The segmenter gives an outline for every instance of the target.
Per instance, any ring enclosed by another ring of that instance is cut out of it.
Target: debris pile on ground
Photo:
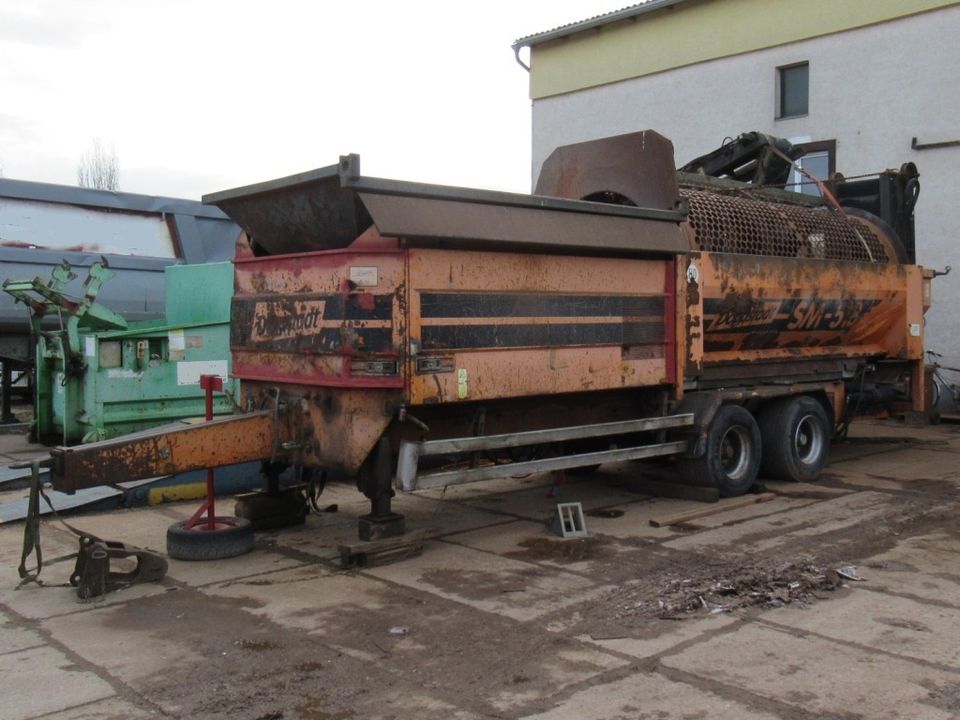
[[[718,613],[749,606],[778,607],[786,604],[797,603],[806,604],[816,599],[819,592],[835,590],[843,581],[835,570],[822,568],[812,564],[789,563],[772,569],[750,568],[731,576],[700,582],[677,580],[670,583],[658,599],[659,617],[669,618],[686,613],[697,612]]]
[[[808,604],[821,597],[821,593],[835,590],[843,584],[845,575],[832,568],[824,568],[808,562],[793,562],[773,567],[759,567],[743,568],[728,574],[703,578],[673,578],[652,593],[649,586],[635,593],[628,590],[620,599],[618,618],[625,619],[632,616],[674,619],[727,612],[740,608],[755,606],[774,608],[789,604]],[[850,565],[842,568],[848,574],[855,571]]]

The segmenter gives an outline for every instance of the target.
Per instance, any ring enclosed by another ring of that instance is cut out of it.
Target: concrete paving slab
[[[623,539],[653,538],[673,538],[679,535],[687,535],[701,528],[714,528],[756,517],[762,517],[811,504],[816,500],[785,498],[776,498],[770,501],[727,510],[723,508],[727,505],[738,505],[742,498],[723,499],[715,503],[695,503],[687,500],[660,498],[652,498],[603,509],[611,512],[611,516],[587,515],[587,529],[606,535]],[[715,514],[693,520],[683,526],[663,527],[653,527],[649,521],[668,517],[680,513],[699,510],[717,510]]]
[[[358,543],[357,517],[370,511],[366,503],[355,509],[355,513],[341,511],[308,515],[305,525],[274,532],[258,533],[258,547],[272,548],[281,553],[288,550],[309,555],[318,559],[338,563],[340,555],[339,545]],[[430,531],[428,537],[438,537],[482,527],[510,522],[509,518],[482,510],[431,498],[406,496],[393,507],[404,515],[408,532],[423,529]]]
[[[499,525],[512,520],[496,511],[491,511],[489,507],[481,508],[469,503],[453,503],[446,499],[439,499],[435,497],[422,497],[415,495],[402,496],[401,501],[396,504],[397,511],[405,514],[407,530],[413,530],[424,528],[431,528],[440,536],[467,531],[477,528]]]
[[[932,533],[903,538],[896,545],[885,552],[870,558],[870,562],[901,559],[909,557],[916,564],[918,569],[927,572],[943,572],[960,571],[957,564],[957,559],[960,552],[960,537],[948,532],[938,531]]]
[[[954,713],[936,705],[937,689],[957,687],[957,674],[941,672],[916,663],[810,636],[803,637],[755,624],[748,624],[736,632],[722,635],[660,660],[663,665],[680,670],[802,709],[808,714],[831,714],[842,717],[862,717],[874,720],[946,720],[957,717]]]
[[[263,617],[279,625],[321,635],[337,624],[336,611],[348,607],[351,612],[364,611],[371,615],[390,606],[390,599],[384,596],[384,583],[351,573],[338,572],[324,565],[311,565],[207,586],[201,591],[211,597],[229,598],[241,601],[249,613]],[[404,625],[401,609],[398,607],[398,615],[393,625]]]
[[[414,588],[488,612],[522,621],[529,621],[566,606],[586,601],[610,590],[611,586],[599,585],[581,576],[503,557],[458,545],[440,542],[429,542],[422,556],[408,559],[399,564],[373,568],[367,574]]]
[[[905,657],[960,668],[960,610],[950,609],[891,595],[866,590],[853,592],[841,602],[820,602],[811,610],[788,607],[773,610],[764,615],[764,620],[836,639],[881,650]]]
[[[556,515],[556,507],[557,503],[580,502],[585,511],[601,507],[614,506],[638,500],[644,496],[613,486],[604,481],[601,473],[597,473],[591,480],[568,482],[560,485],[557,495],[550,491],[553,486],[539,486],[504,494],[477,495],[470,498],[466,498],[461,501],[468,505],[534,521],[543,521]]]
[[[304,525],[276,531],[270,531],[256,534],[258,546],[271,549],[279,553],[290,552],[307,555],[318,560],[333,561],[339,558],[338,545],[357,542],[357,521],[356,516],[341,512],[308,515]]]
[[[281,712],[287,717],[415,717],[429,719],[538,716],[553,718],[753,718],[778,707],[780,716],[949,717],[960,715],[960,674],[951,643],[960,609],[960,537],[950,524],[953,475],[907,479],[863,475],[853,460],[827,470],[841,480],[863,478],[863,489],[791,484],[777,500],[694,520],[701,529],[650,528],[649,518],[705,506],[687,501],[647,498],[613,485],[639,466],[611,467],[562,486],[561,492],[586,497],[585,507],[623,511],[586,517],[594,538],[576,545],[551,538],[541,521],[556,510],[549,475],[483,483],[440,489],[396,498],[412,529],[433,526],[442,538],[429,541],[422,556],[365,571],[338,571],[336,544],[356,540],[356,519],[369,505],[351,484],[333,483],[319,504],[339,503],[340,512],[309,517],[304,528],[258,534],[256,552],[222,563],[173,563],[168,581],[139,597],[132,588],[107,597],[101,605],[79,604],[69,587],[14,590],[22,527],[0,528],[0,557],[10,560],[0,579],[0,606],[14,621],[0,624],[0,659],[51,647],[50,673],[58,670],[61,643],[82,656],[99,677],[125,683],[144,703],[123,692],[52,714],[59,718],[145,717],[143,709],[158,708],[172,716],[258,718]],[[866,581],[808,609],[754,610],[684,621],[651,619],[660,592],[678,577],[727,572],[807,559],[829,568],[849,551]],[[73,519],[80,527],[105,528],[112,539],[163,548],[166,526],[193,513],[196,501]],[[871,462],[900,457],[950,464],[960,453],[960,430],[918,430],[911,442],[859,442]],[[45,521],[43,531],[45,557],[74,552],[75,538]],[[895,547],[871,557],[888,526],[905,536]],[[73,561],[53,564],[43,572],[48,581],[65,581]],[[901,489],[910,490],[910,512],[897,521]],[[526,505],[521,519],[509,516],[515,505]],[[933,498],[922,495],[927,481]]]
[[[926,449],[906,448],[897,452],[871,456],[856,461],[855,473],[902,482],[925,479],[943,479],[957,476],[959,471],[955,454]],[[850,462],[838,462],[831,465],[830,471],[849,469]]]
[[[955,608],[960,608],[960,575],[956,572],[947,574],[906,571],[909,575],[905,577],[904,568],[897,566],[893,569],[878,569],[870,562],[859,569],[870,579],[866,584],[867,588],[882,593],[896,593],[949,605]]]
[[[389,691],[384,694],[382,701],[383,716],[397,718],[415,718],[419,720],[482,720],[487,716],[463,709],[437,698],[424,694],[412,695],[406,691]],[[304,717],[312,717],[302,712],[309,708],[299,708]],[[324,715],[314,714],[313,717],[324,719]],[[331,718],[337,715],[326,714]]]
[[[164,584],[152,583],[132,586],[109,594],[93,602],[80,601],[73,587],[60,587],[67,584],[75,566],[75,554],[78,548],[77,538],[57,521],[44,519],[41,523],[40,538],[44,562],[40,577],[45,584],[44,588],[30,582],[19,588],[20,579],[17,572],[22,546],[23,523],[0,528],[0,602],[22,616],[33,619],[88,611],[97,607],[125,602],[131,599],[164,592]],[[75,520],[82,530],[89,531],[94,527],[116,530],[120,537],[106,535],[109,540],[145,534],[158,519],[155,515],[139,510],[119,513],[116,519],[105,522],[97,520],[110,515],[90,515]],[[116,559],[110,565],[116,571],[128,571],[134,568],[134,562]],[[27,568],[35,571],[36,555],[32,555]]]
[[[165,605],[162,597],[138,598],[134,602],[95,608],[85,612],[81,621],[74,615],[51,617],[39,623],[53,638],[87,661],[125,682],[134,683],[163,677],[165,671],[181,663],[200,662],[204,657],[188,642],[184,642],[177,626],[182,617],[162,612]],[[180,594],[190,593],[195,597],[201,597],[191,591],[171,591]]]
[[[569,571],[597,576],[600,571],[598,564],[603,561],[617,563],[619,557],[632,549],[594,532],[590,537],[564,539],[551,532],[541,523],[523,520],[515,520],[507,523],[466,532],[445,538],[448,542],[519,560],[541,564]],[[588,529],[594,525],[593,518],[588,518]]]
[[[822,482],[811,483],[768,480],[763,479],[763,482],[767,490],[781,496],[802,498],[807,497],[815,499],[824,499],[849,494],[853,490],[842,488],[832,487]],[[820,477],[827,480],[830,476],[829,470]]]
[[[891,549],[867,560],[859,570],[867,579],[866,587],[879,592],[892,592],[927,599],[937,603],[946,603],[960,609],[960,538],[944,533],[927,535],[904,539]]]
[[[885,478],[881,478],[871,475],[865,475],[859,472],[845,472],[842,470],[834,470],[831,474],[833,478],[847,485],[868,490],[891,491],[902,491],[909,484]]]
[[[63,616],[87,615],[100,608],[117,605],[153,595],[160,595],[168,591],[168,587],[160,583],[147,583],[134,585],[115,591],[93,601],[83,601],[78,598],[75,588],[52,585],[40,586],[30,583],[17,590],[4,588],[0,589],[0,604],[26,618],[35,620]],[[58,564],[44,570],[41,576],[48,583],[66,583],[74,566],[72,562]],[[78,622],[75,616],[72,621]]]
[[[6,614],[0,612],[0,654],[16,652],[28,648],[41,646],[45,644],[44,638],[35,632],[22,627],[13,622]]]
[[[623,720],[627,718],[647,718],[660,720],[706,718],[727,718],[739,720],[774,720],[775,715],[756,711],[738,702],[718,696],[686,684],[672,681],[656,673],[636,673],[627,678],[588,687],[557,703],[554,708],[545,712],[523,716],[523,720],[570,720],[574,718],[589,718],[593,720]]]
[[[24,523],[18,523],[0,526],[0,587],[5,587],[8,574],[14,582],[18,579],[16,569],[20,562],[23,544]],[[78,541],[75,535],[66,531],[58,522],[45,518],[40,524],[40,541],[45,561],[76,552],[78,547]]]
[[[808,506],[818,501],[814,499],[805,499],[782,497],[778,497],[768,501],[723,511],[713,515],[694,519],[691,524],[704,529],[710,529],[730,525],[754,518],[767,517]],[[731,498],[727,501],[735,501],[742,498]]]
[[[740,621],[738,617],[728,614],[718,614],[713,616],[679,622],[672,620],[651,620],[644,623],[642,627],[624,627],[623,631],[624,637],[605,637],[617,633],[612,627],[594,637],[589,635],[581,635],[578,639],[605,649],[643,659],[667,652],[682,644],[705,638]]]
[[[855,444],[860,440],[865,439],[869,442],[875,442],[884,438],[895,440],[909,439],[917,441],[926,441],[933,437],[960,438],[960,427],[946,423],[938,425],[909,425],[897,420],[871,420],[863,418],[855,421],[851,424],[848,435],[851,443]]]
[[[607,670],[623,666],[625,661],[592,646],[546,634],[534,639],[517,632],[513,621],[459,605],[412,588],[400,587],[365,576],[369,573],[322,572],[311,577],[306,567],[249,580],[241,580],[203,589],[205,594],[238,600],[251,612],[283,627],[299,631],[356,660],[380,667],[400,663],[407,674],[416,673],[431,693],[436,689],[452,691],[447,700],[417,700],[415,705],[434,710],[456,699],[456,692],[443,681],[450,675],[477,675],[475,682],[489,684],[488,702],[502,711],[535,701],[557,688],[580,682]],[[498,667],[504,654],[511,656],[511,665],[518,668],[513,675],[503,676],[507,669]]]
[[[43,720],[138,720],[157,717],[157,712],[144,710],[129,702],[114,697],[95,701],[91,703],[48,715],[43,715]]]
[[[73,570],[75,558],[63,559],[76,553],[78,545],[76,536],[62,528],[61,524],[43,520],[40,524],[40,546],[43,551],[43,568],[40,577],[51,583],[66,582]],[[17,568],[20,564],[20,556],[23,551],[23,523],[0,526],[0,598],[20,584],[20,577],[17,573]],[[36,570],[36,555],[32,553],[26,565],[30,571]]]
[[[537,672],[554,693],[562,693],[565,688],[582,682],[606,670],[611,670],[627,665],[625,661],[588,646],[581,648],[560,649],[541,658]],[[514,713],[524,706],[540,701],[544,698],[541,684],[522,680],[525,675],[517,678],[518,682],[494,695],[490,699],[490,704],[501,713]]]
[[[891,501],[888,495],[872,492],[862,492],[816,502],[794,510],[787,514],[778,514],[754,519],[734,525],[685,536],[665,542],[663,546],[678,550],[695,550],[741,543],[749,541],[751,548],[757,551],[769,550],[790,543],[793,538],[814,535],[820,535],[864,522],[883,513]]]
[[[3,716],[5,720],[18,720],[32,718],[113,696],[115,692],[109,684],[92,672],[79,669],[68,657],[50,647],[40,647],[0,655],[0,695],[3,699]]]
[[[624,540],[645,542],[649,540],[672,538],[691,531],[687,529],[664,527],[652,527],[649,522],[651,518],[660,517],[683,510],[698,509],[707,505],[683,500],[659,498],[644,498],[640,495],[632,502],[602,508],[608,512],[606,516],[586,515],[587,529],[604,535]]]
[[[118,541],[158,553],[165,553],[167,528],[174,522],[166,513],[147,507],[120,509],[107,512],[90,513],[67,520],[72,525],[86,533],[108,540]]]
[[[192,587],[198,587],[243,577],[258,576],[265,573],[270,573],[304,564],[301,560],[289,557],[279,553],[271,552],[261,547],[257,547],[247,555],[219,560],[215,562],[189,562],[169,559],[168,577],[178,582],[184,583]]]

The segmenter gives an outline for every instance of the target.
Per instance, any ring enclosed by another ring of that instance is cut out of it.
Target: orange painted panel
[[[704,363],[835,357],[860,357],[881,354],[889,358],[912,359],[922,355],[922,280],[918,269],[910,266],[707,253],[699,259],[700,291],[702,296]]]
[[[667,384],[676,376],[673,262],[669,261],[544,255],[472,252],[411,248],[408,285],[410,346],[408,399],[411,404],[481,400]]]

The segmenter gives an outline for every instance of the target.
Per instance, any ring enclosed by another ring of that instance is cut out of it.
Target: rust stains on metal
[[[663,260],[619,259],[596,257],[556,257],[522,253],[492,253],[415,248],[410,250],[410,336],[417,339],[407,397],[411,405],[490,400],[593,389],[641,387],[662,383],[676,371],[671,347],[675,332],[674,290],[666,280],[674,276],[673,264]]]
[[[271,412],[258,412],[193,424],[184,422],[110,440],[73,447],[53,449],[52,482],[56,490],[71,493],[78,489],[269,458],[275,447],[274,419]]]
[[[916,316],[915,322],[920,322],[920,313],[907,307],[911,290],[902,266],[890,264],[806,260],[755,256],[749,258],[725,253],[702,253],[705,359],[707,363],[772,359],[784,354],[812,356],[861,357],[880,354],[899,358],[908,344],[906,331],[909,317]]]
[[[673,146],[669,140],[655,132],[649,130],[558,148],[545,161],[534,193],[541,195],[672,210],[681,206],[673,157]]]

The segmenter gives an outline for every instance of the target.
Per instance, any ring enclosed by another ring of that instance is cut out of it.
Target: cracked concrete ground
[[[545,476],[497,481],[405,496],[396,503],[412,528],[433,528],[422,556],[364,570],[340,570],[337,544],[355,538],[355,517],[367,510],[361,496],[349,486],[329,487],[321,504],[338,503],[339,512],[309,516],[305,527],[260,534],[253,554],[214,563],[173,562],[163,583],[129,587],[93,603],[81,603],[64,583],[71,571],[75,538],[52,519],[42,523],[46,587],[16,587],[22,525],[0,526],[0,718],[229,718],[257,720],[343,718],[738,719],[906,718],[938,720],[960,716],[960,426],[855,425],[851,441],[837,446],[822,481],[815,484],[766,483],[775,500],[725,511],[673,528],[653,528],[649,521],[703,504],[640,495],[633,481],[651,468],[635,464],[612,466],[563,485],[555,498]],[[70,522],[93,534],[163,551],[166,526],[191,514],[195,502],[76,516]],[[564,542],[546,533],[545,522],[560,501],[580,501],[593,537]],[[27,450],[0,438],[0,453],[20,458]],[[832,572],[852,564],[862,581],[842,580]]]

